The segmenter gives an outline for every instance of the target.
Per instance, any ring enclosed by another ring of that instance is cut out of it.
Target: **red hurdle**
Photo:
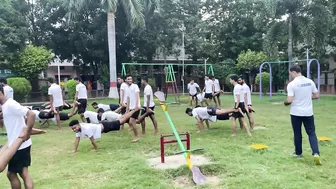
[[[165,153],[164,146],[166,144],[172,143],[176,143],[178,141],[176,140],[164,140],[165,137],[170,137],[175,135],[173,134],[170,134],[166,135],[161,135],[160,139],[161,151],[161,163],[165,163],[165,159],[164,154]],[[189,150],[190,150],[190,136],[189,132],[184,133],[179,134],[180,136],[184,135],[187,137],[180,140],[183,142],[186,142],[186,149]]]

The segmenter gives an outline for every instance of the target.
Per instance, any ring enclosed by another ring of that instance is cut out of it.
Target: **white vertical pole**
[[[182,28],[182,46],[183,50],[182,57],[182,68],[183,66],[182,73],[182,80],[183,88],[182,86],[183,95],[183,97],[185,92],[185,88],[184,84],[185,86],[184,80],[185,70],[184,66],[185,52],[184,32],[184,28]]]
[[[59,63],[57,67],[58,69],[58,83],[60,86],[60,67]]]
[[[307,61],[307,66],[309,62],[309,49],[307,47],[306,51]]]

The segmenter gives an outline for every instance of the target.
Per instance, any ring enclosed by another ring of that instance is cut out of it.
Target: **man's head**
[[[234,85],[238,82],[238,76],[236,75],[234,75],[230,77],[230,82],[233,86]]]
[[[190,84],[194,84],[194,80],[192,80],[194,79],[190,80]]]
[[[71,122],[70,120],[69,127],[71,127],[72,130],[77,133],[78,132],[82,129],[81,128],[78,120],[72,120]]]
[[[191,108],[187,108],[185,112],[187,114],[190,116],[192,116],[192,109]]]
[[[215,79],[215,77],[214,76],[210,76],[209,78],[214,81]]]
[[[7,81],[6,78],[1,78],[0,81],[0,83],[2,86],[7,85]]]
[[[91,104],[94,109],[97,109],[98,107],[98,106],[97,102],[94,102]]]
[[[126,78],[126,82],[129,86],[130,85],[133,83],[132,75],[128,75]]]
[[[100,108],[99,108],[97,112],[99,117],[101,117],[104,112],[105,112],[104,109]]]
[[[207,80],[209,79],[209,76],[205,75],[204,79]]]
[[[144,86],[148,84],[148,79],[149,78],[145,77],[144,78],[143,77],[141,81],[142,85],[144,85]]]
[[[125,80],[121,77],[118,77],[117,79],[118,83],[123,83],[124,81]]]
[[[240,77],[239,75],[238,82],[241,86],[242,85],[245,83],[245,79],[244,76],[241,75]]]
[[[301,76],[301,70],[300,66],[296,64],[296,65],[291,66],[289,70],[289,74],[293,79],[299,76]]]
[[[53,84],[55,82],[53,78],[50,77],[47,79],[50,84]]]
[[[77,77],[73,80],[75,80],[77,84],[81,83],[82,81],[80,77]]]

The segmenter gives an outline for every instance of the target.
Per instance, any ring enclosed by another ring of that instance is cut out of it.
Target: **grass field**
[[[257,96],[253,97],[254,103],[256,125],[266,126],[268,130],[258,130],[253,132],[253,137],[247,137],[246,132],[238,130],[237,137],[231,137],[231,121],[221,121],[211,124],[211,129],[201,134],[196,134],[195,120],[191,117],[187,117],[184,112],[187,105],[170,105],[169,112],[179,132],[191,131],[191,148],[204,148],[204,152],[199,152],[212,160],[213,164],[201,166],[200,167],[205,176],[217,176],[221,181],[216,185],[205,184],[194,188],[267,189],[275,189],[324,188],[329,189],[336,188],[336,181],[335,146],[333,142],[325,143],[320,141],[320,149],[323,166],[315,166],[306,134],[303,140],[304,157],[301,161],[288,155],[293,152],[293,136],[289,118],[289,108],[279,104],[273,104],[265,97],[261,103]],[[72,153],[75,135],[67,126],[68,122],[63,122],[63,131],[55,131],[56,127],[53,123],[49,128],[41,127],[49,132],[39,136],[33,136],[32,159],[32,165],[30,171],[35,183],[35,188],[47,189],[94,188],[129,189],[166,189],[179,188],[171,183],[174,178],[185,175],[191,180],[192,175],[186,166],[176,169],[163,171],[153,169],[146,163],[146,159],[160,156],[159,136],[154,136],[151,121],[147,120],[147,135],[142,137],[138,143],[130,143],[134,135],[126,129],[122,131],[103,134],[98,143],[99,152],[90,152],[91,144],[88,140],[82,140],[77,153]],[[336,139],[334,110],[336,105],[336,97],[323,97],[319,102],[315,101],[314,106],[316,125],[317,136],[325,136]],[[159,125],[160,133],[165,134],[172,133],[160,107],[155,110]],[[266,150],[261,152],[252,150],[248,147],[255,143],[264,143],[270,147]],[[222,97],[222,104],[227,108],[232,107],[233,96],[227,95]],[[9,182],[4,172],[0,177],[0,188],[9,188]],[[172,144],[166,147],[169,154],[179,151],[177,144]],[[275,101],[281,102],[286,97],[275,97]],[[5,143],[6,137],[0,137],[0,143]],[[109,100],[102,100],[101,103],[114,103]]]

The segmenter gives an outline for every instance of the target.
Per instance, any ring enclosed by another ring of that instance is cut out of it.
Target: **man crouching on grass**
[[[127,113],[117,120],[115,121],[104,121],[99,124],[85,123],[81,123],[80,124],[78,120],[73,120],[68,124],[71,128],[76,134],[74,153],[76,153],[80,140],[81,136],[83,138],[89,138],[94,148],[93,147],[92,151],[97,151],[98,147],[95,140],[101,138],[101,133],[107,133],[111,131],[116,131],[120,130],[121,125],[128,122],[128,121],[136,111],[139,111],[139,109],[133,109],[133,110]],[[139,123],[149,114],[153,113],[152,112],[148,112],[138,118]]]

